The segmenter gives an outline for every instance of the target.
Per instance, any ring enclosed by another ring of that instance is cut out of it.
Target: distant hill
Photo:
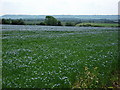
[[[49,15],[52,16],[53,16],[58,19],[65,19],[63,18],[71,19],[69,18],[76,19],[88,20],[93,19],[103,19],[114,20],[118,20],[118,15]],[[0,18],[10,19],[8,18],[13,19],[21,19],[19,18],[24,19],[45,19],[46,16],[48,16],[48,15],[2,15],[4,16],[0,16]]]

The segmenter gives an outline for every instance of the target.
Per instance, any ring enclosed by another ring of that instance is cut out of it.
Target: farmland
[[[117,28],[95,27],[67,27],[61,26],[63,27],[57,26],[30,26],[18,25],[20,26],[14,25],[3,25],[2,36],[2,66],[3,64],[2,73],[3,80],[2,82],[3,88],[106,88],[113,87],[114,82],[119,83],[117,82],[118,78],[117,74],[118,62],[118,30]]]
[[[113,23],[115,24],[111,23],[81,23],[76,25],[77,26],[85,26],[89,27],[87,26],[98,27],[118,27],[118,24]]]

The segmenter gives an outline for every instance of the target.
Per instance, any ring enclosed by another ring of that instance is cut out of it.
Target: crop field
[[[78,26],[86,26],[89,27],[87,26],[98,27],[118,27],[119,25],[115,23],[82,23],[75,25]]]
[[[3,26],[2,35],[2,66],[3,64],[2,73],[2,84],[3,88],[109,88],[113,87],[114,82],[119,83],[117,82],[118,78],[117,74],[118,50],[118,29],[116,28],[106,28],[98,27],[100,28],[94,27],[95,28],[89,27],[90,28],[84,27],[65,27],[43,26],[25,26],[5,25]]]

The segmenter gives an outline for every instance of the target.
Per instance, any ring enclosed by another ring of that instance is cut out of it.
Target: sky
[[[120,0],[0,0],[0,15],[10,14],[14,14],[19,15],[17,14],[24,15],[117,15],[118,13],[118,3]]]

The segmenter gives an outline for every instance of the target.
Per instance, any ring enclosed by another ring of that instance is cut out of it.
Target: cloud
[[[0,3],[2,3],[2,8],[3,6],[2,13],[9,14],[80,14],[78,15],[83,14],[117,14],[118,5],[117,7],[117,5],[119,0],[1,0]]]

